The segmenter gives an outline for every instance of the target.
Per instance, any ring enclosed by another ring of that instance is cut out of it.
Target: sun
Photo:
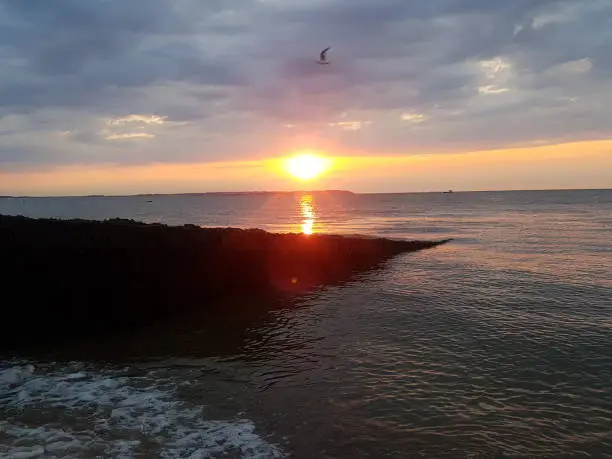
[[[285,165],[286,171],[294,177],[300,180],[306,181],[311,180],[325,173],[331,166],[331,159],[309,153],[300,153],[286,160]]]

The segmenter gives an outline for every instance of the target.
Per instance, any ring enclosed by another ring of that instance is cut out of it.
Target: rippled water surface
[[[238,196],[176,196],[0,199],[0,213],[63,218],[132,218],[149,222],[266,228],[272,231],[326,232],[417,239],[455,238],[449,245],[396,257],[381,269],[360,275],[342,286],[326,287],[266,314],[254,312],[252,317],[237,317],[213,329],[200,326],[197,320],[167,324],[109,343],[103,352],[86,346],[37,357],[8,357],[0,362],[0,456],[35,457],[46,449],[49,457],[272,457],[325,458],[612,457],[612,191],[578,191],[376,195],[314,194]]]

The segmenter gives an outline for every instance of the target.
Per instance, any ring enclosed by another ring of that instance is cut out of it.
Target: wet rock
[[[387,259],[401,253],[434,247],[448,241],[406,241],[325,235],[275,234],[256,229],[245,230],[233,228],[201,228],[193,225],[170,226],[117,219],[102,221],[39,219],[0,215],[0,262],[2,266],[2,291],[0,337],[0,346],[47,341],[59,341],[100,331],[126,329],[175,315],[184,310],[201,310],[213,316],[227,313],[240,314],[235,308],[223,305],[238,304],[249,307],[250,302],[223,301],[235,297],[256,298],[302,294],[317,286],[345,281],[357,272],[374,268]]]

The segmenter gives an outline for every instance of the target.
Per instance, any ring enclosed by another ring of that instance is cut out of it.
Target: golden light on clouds
[[[132,114],[124,116],[107,120],[107,124],[115,126],[118,125],[124,125],[130,123],[155,124],[163,124],[167,121],[167,116],[162,116],[142,114]]]
[[[492,59],[479,61],[479,63],[486,77],[492,79],[496,78],[501,72],[512,69],[512,63],[507,59],[499,56]]]
[[[372,122],[368,121],[362,121],[356,120],[358,121],[344,121],[332,123],[329,124],[330,127],[337,127],[344,130],[355,131],[361,130],[363,128],[368,126]]]
[[[479,94],[500,94],[505,93],[509,91],[509,88],[501,87],[497,87],[494,85],[486,85],[484,86],[479,86],[478,89]]]
[[[148,139],[155,138],[155,134],[143,130],[146,128],[158,127],[167,124],[168,117],[149,114],[131,114],[105,120],[107,128],[100,131],[99,135],[105,139],[112,141]],[[133,129],[139,129],[138,131]]]
[[[484,78],[484,80],[482,84],[478,86],[478,92],[482,95],[499,95],[510,91],[510,87],[508,85],[513,76],[513,65],[511,61],[503,57],[499,56],[489,60],[479,61],[479,66]]]
[[[153,134],[142,132],[131,132],[127,133],[114,134],[110,133],[105,136],[105,139],[110,140],[125,140],[138,139],[153,138],[156,136]]]
[[[403,113],[401,116],[401,120],[404,121],[414,123],[416,124],[421,123],[427,121],[428,118],[423,114],[419,113]]]

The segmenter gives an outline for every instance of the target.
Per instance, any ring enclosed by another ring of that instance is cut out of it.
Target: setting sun
[[[286,159],[285,168],[287,172],[297,179],[306,181],[318,177],[329,169],[331,165],[331,159],[308,153],[303,153],[292,157],[287,160]]]

